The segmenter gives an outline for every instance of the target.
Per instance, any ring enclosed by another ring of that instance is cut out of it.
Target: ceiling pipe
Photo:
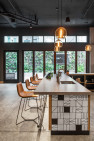
[[[0,15],[9,17],[15,19],[20,20],[27,23],[32,23],[34,25],[38,25],[38,18],[37,20],[35,15],[35,20],[30,19],[19,15],[7,12],[0,12]]]
[[[92,6],[94,2],[94,0],[90,3],[90,4],[88,8],[87,8],[83,14],[83,17],[85,17]]]
[[[7,20],[7,21],[14,29],[16,27],[16,23],[11,21],[12,20],[8,17],[4,15],[0,15],[6,20]],[[2,11],[6,11],[6,10],[2,3],[0,1],[0,8]]]

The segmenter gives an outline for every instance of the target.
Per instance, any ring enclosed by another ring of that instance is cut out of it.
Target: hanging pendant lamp
[[[85,47],[85,51],[91,51],[92,48],[91,45],[86,45]]]
[[[61,39],[66,37],[67,35],[67,30],[63,27],[62,26],[62,0],[61,1],[61,27],[57,28],[55,32],[55,34],[56,38]]]
[[[57,52],[61,51],[60,50],[60,47],[54,47],[54,51]]]
[[[62,47],[63,45],[62,41],[58,39],[58,40],[55,41],[55,47]]]

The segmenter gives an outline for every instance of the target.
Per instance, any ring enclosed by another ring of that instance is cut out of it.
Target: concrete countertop
[[[36,94],[45,95],[91,95],[92,93],[92,92],[77,82],[69,76],[65,74],[62,74],[60,78],[60,83],[57,82],[56,76],[55,73],[51,79],[46,79],[48,78],[44,77],[38,86],[34,93]],[[69,82],[71,81],[75,83],[76,84],[61,84],[61,81],[68,81],[66,82],[70,81]]]

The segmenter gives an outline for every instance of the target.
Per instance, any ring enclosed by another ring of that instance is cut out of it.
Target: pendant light
[[[59,47],[59,48],[63,46],[63,45],[62,41],[58,39],[58,40],[55,41],[55,47]]]
[[[54,51],[57,52],[61,51],[60,50],[60,47],[54,47]]]
[[[63,27],[62,26],[62,0],[61,1],[61,27],[57,28],[55,32],[55,34],[56,38],[61,39],[66,37],[67,35],[67,30]]]
[[[91,45],[86,45],[85,47],[85,51],[91,51],[92,48]]]

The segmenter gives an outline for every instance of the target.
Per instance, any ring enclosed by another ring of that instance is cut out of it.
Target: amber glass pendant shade
[[[64,27],[60,27],[56,29],[55,34],[56,38],[61,39],[66,37],[67,36],[67,32],[65,28]]]
[[[60,47],[54,47],[54,51],[57,52],[61,51],[60,50]]]
[[[86,45],[85,47],[85,51],[91,51],[92,48],[91,45]]]
[[[58,39],[58,40],[55,41],[55,47],[62,47],[63,45],[62,41]]]

